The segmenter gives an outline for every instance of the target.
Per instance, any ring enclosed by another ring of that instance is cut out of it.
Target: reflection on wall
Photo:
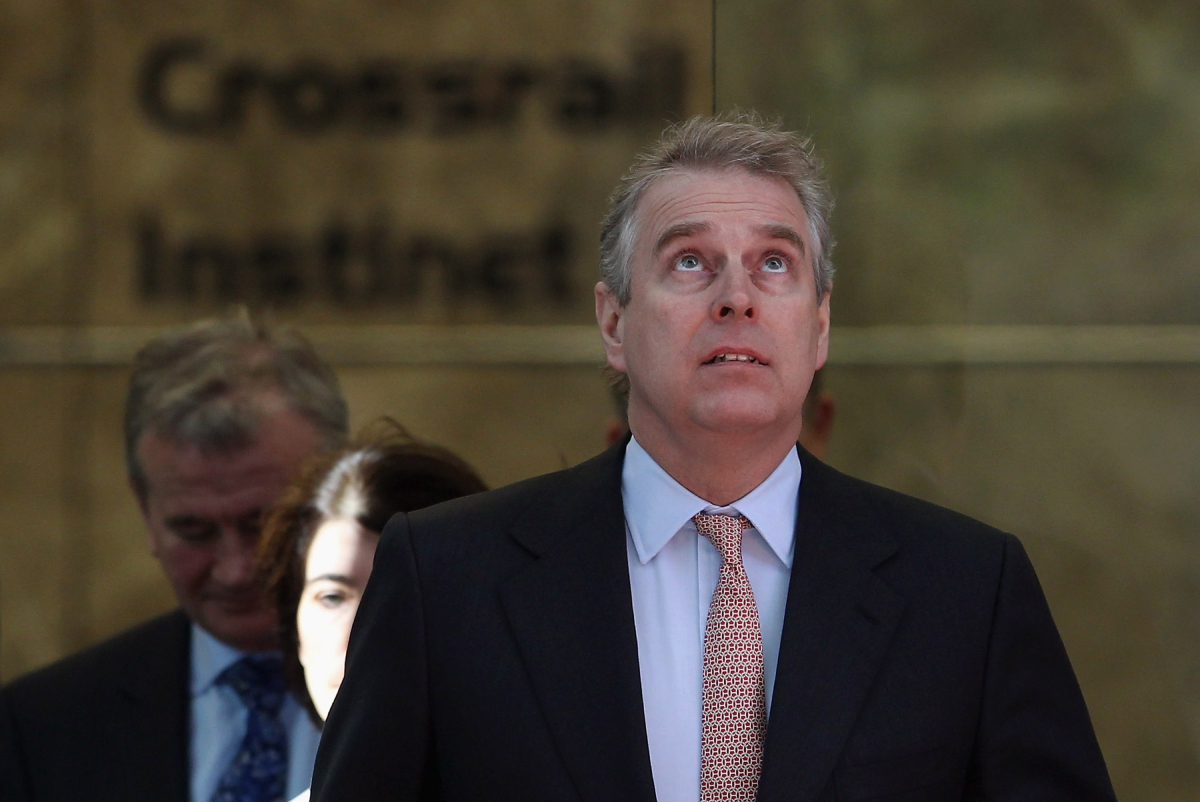
[[[53,660],[173,603],[151,556],[121,463],[120,424],[128,348],[116,360],[101,356],[104,332],[128,339],[145,329],[221,313],[233,302],[248,302],[302,328],[320,325],[345,383],[355,425],[388,413],[422,436],[461,452],[494,486],[577,462],[601,449],[610,403],[596,363],[576,358],[557,365],[554,342],[514,366],[442,365],[422,354],[365,360],[354,350],[381,335],[367,324],[428,324],[452,333],[456,324],[588,324],[592,319],[596,244],[607,195],[634,155],[667,121],[711,108],[711,6],[691,0],[401,3],[357,0],[335,4],[88,0],[76,3],[0,3],[0,447],[0,492],[6,520],[0,543],[0,677],[7,678]],[[61,344],[44,351],[10,346],[48,332]],[[537,333],[524,332],[526,355]]]
[[[1072,655],[1121,799],[1179,800],[1200,798],[1200,605],[1196,577],[1200,577],[1200,459],[1200,371],[1195,360],[1155,366],[1134,351],[1105,365],[1073,363],[1070,352],[1024,363],[1001,353],[992,365],[837,366],[839,327],[893,324],[976,324],[983,333],[1026,324],[1107,325],[1179,324],[1195,342],[1200,332],[1200,226],[1200,67],[1191,44],[1200,34],[1200,7],[1176,0],[1132,4],[1082,1],[956,3],[752,0],[717,3],[717,105],[763,108],[812,133],[829,167],[839,204],[832,223],[838,239],[829,384],[842,410],[829,458],[834,464],[863,477],[940,502],[1021,535],[1034,560]]]
[[[586,322],[590,317],[595,233],[606,196],[634,150],[667,121],[695,110],[707,91],[707,24],[689,17],[696,3],[625,4],[602,16],[588,5],[570,4],[542,11],[459,2],[436,7],[361,2],[340,7],[336,20],[306,7],[281,4],[249,11],[228,3],[206,11],[138,7],[137,14],[98,3],[92,20],[94,52],[85,91],[97,113],[90,115],[92,212],[96,217],[93,281],[106,291],[92,295],[91,323],[175,318],[236,300],[297,310],[305,320],[437,322]]]
[[[136,91],[145,123],[182,141],[215,143],[234,155],[254,135],[314,141],[344,133],[376,147],[375,166],[392,166],[397,138],[436,141],[451,147],[432,157],[453,161],[479,148],[502,149],[503,156],[482,173],[525,171],[532,160],[521,141],[522,135],[553,143],[587,138],[592,147],[616,144],[618,154],[628,146],[621,135],[631,130],[642,136],[684,113],[688,66],[680,32],[667,30],[638,43],[614,65],[574,49],[554,55],[521,52],[491,58],[439,56],[411,62],[400,57],[393,43],[386,54],[357,54],[348,65],[300,51],[276,66],[270,58],[224,50],[211,40],[196,36],[149,42],[138,70]],[[573,220],[514,182],[492,200],[506,205],[483,213],[494,219],[493,228],[458,234],[469,221],[430,218],[417,212],[396,221],[386,204],[404,204],[407,195],[447,194],[442,186],[423,187],[406,174],[382,192],[363,220],[346,220],[336,189],[326,201],[328,221],[309,231],[282,230],[277,226],[247,233],[244,239],[212,230],[185,233],[170,241],[160,211],[143,211],[136,225],[137,294],[145,304],[174,299],[191,304],[208,299],[277,305],[330,302],[338,306],[455,307],[478,298],[488,307],[565,307],[568,313],[581,295],[570,282],[580,272],[589,287],[592,219]],[[541,215],[530,230],[516,230],[504,217],[514,199],[527,208],[522,216]],[[600,184],[579,188],[593,216],[606,191]],[[462,177],[473,199],[485,174]],[[345,184],[362,206],[361,180]],[[274,173],[289,174],[297,165],[275,164]],[[572,183],[577,176],[560,174],[555,180]],[[449,196],[442,201],[451,204],[465,200]],[[323,167],[309,162],[306,173]],[[202,190],[189,184],[188,196]]]
[[[766,107],[814,133],[831,169],[840,204],[834,223],[840,238],[840,314],[843,323],[1197,323],[1200,289],[1194,271],[1200,247],[1194,221],[1199,213],[1200,110],[1195,101],[1200,75],[1191,43],[1200,28],[1200,7],[1183,0],[1159,0],[1137,4],[1063,0],[1048,2],[922,3],[911,0],[789,3],[753,0],[718,3],[718,103]]]

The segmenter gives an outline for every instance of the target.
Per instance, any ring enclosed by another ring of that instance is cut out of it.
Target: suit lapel
[[[536,556],[536,561],[501,587],[502,601],[545,718],[563,760],[582,798],[589,800],[654,800],[654,793],[641,692],[636,638],[626,552],[625,524],[620,489],[623,444],[563,475],[569,484],[553,501],[534,511],[514,527],[513,536]]]
[[[113,730],[126,740],[125,748],[116,752],[126,758],[132,754],[141,756],[138,772],[127,773],[125,780],[129,785],[127,798],[187,801],[191,795],[188,771],[188,717],[190,694],[190,621],[181,610],[162,618],[155,640],[138,657],[138,661],[123,673],[118,704],[125,720]]]
[[[861,503],[852,484],[801,450],[803,469],[795,535],[795,552],[787,601],[758,799],[762,802],[789,800],[815,800],[826,786],[900,617],[904,601],[874,575],[873,569],[896,552],[899,546]]]

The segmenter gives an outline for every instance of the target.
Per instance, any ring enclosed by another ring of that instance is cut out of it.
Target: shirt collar
[[[227,668],[245,655],[241,652],[221,642],[193,621],[191,628],[191,693],[194,698],[203,694],[211,688],[220,674]]]
[[[739,512],[750,520],[779,560],[790,569],[794,551],[794,532],[801,472],[801,465],[795,448],[791,449],[772,473],[750,493],[727,507],[715,507],[683,487],[660,466],[632,437],[626,449],[622,473],[622,495],[627,525],[639,560],[643,565],[655,557],[673,536],[690,523],[692,517],[699,512],[720,513]]]

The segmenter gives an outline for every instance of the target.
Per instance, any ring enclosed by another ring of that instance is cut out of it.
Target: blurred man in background
[[[0,731],[10,730],[12,761],[33,802],[89,800],[146,800],[271,802],[290,797],[307,786],[319,735],[302,707],[287,692],[277,647],[276,616],[261,587],[255,563],[261,518],[309,457],[341,444],[347,433],[347,409],[334,373],[297,333],[269,329],[243,314],[166,333],[146,345],[136,357],[124,414],[127,474],[147,527],[150,545],[181,607],[8,685],[0,699]]]

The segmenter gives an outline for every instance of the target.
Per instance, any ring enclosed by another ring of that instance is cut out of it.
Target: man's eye
[[[700,261],[696,256],[689,254],[679,257],[676,263],[676,269],[681,271],[692,272],[702,270],[702,265]]]
[[[775,256],[771,256],[766,258],[763,265],[763,271],[768,272],[779,273],[786,272],[787,268],[787,264],[781,257]]]
[[[218,531],[218,527],[193,524],[170,526],[173,534],[181,540],[191,545],[201,545],[210,542],[216,538]]]

